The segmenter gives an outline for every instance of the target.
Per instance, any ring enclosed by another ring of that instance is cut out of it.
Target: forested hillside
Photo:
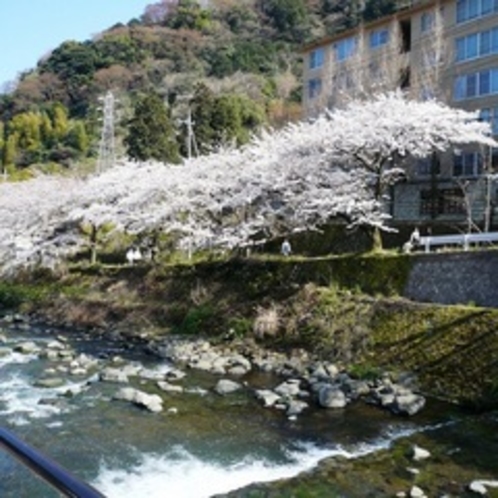
[[[188,154],[186,120],[191,112],[195,142],[194,152],[207,152],[227,143],[244,144],[253,132],[266,125],[275,127],[300,118],[301,91],[300,87],[301,65],[299,50],[305,42],[333,33],[396,10],[395,0],[208,0],[162,0],[148,6],[140,17],[112,27],[90,40],[80,42],[68,40],[39,61],[37,67],[21,75],[12,92],[0,96],[0,152],[2,171],[12,173],[34,165],[71,167],[78,163],[91,162],[97,153],[101,126],[101,98],[111,90],[116,98],[116,129],[118,152],[141,160],[149,158],[177,160]],[[166,143],[140,143],[152,125],[160,121],[159,132],[170,134]],[[166,105],[157,106],[158,98]]]

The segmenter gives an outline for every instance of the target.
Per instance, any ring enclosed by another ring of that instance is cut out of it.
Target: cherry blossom
[[[401,93],[391,93],[366,101],[353,102],[343,109],[323,114],[313,121],[292,124],[281,130],[264,133],[242,149],[224,149],[209,155],[190,159],[179,165],[122,161],[100,174],[82,178],[40,177],[26,182],[0,184],[0,262],[5,272],[49,258],[51,262],[63,259],[89,242],[80,228],[85,223],[97,228],[105,224],[118,231],[139,234],[156,230],[176,234],[180,245],[191,249],[210,247],[231,248],[267,240],[279,235],[318,228],[338,216],[349,224],[387,228],[389,218],[383,208],[382,187],[403,174],[406,158],[426,156],[433,152],[468,143],[497,145],[490,137],[489,124],[477,121],[474,114],[450,108],[436,101],[416,102],[405,99]]]

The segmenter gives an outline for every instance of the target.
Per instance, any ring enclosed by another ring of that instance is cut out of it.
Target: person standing
[[[292,250],[289,240],[286,238],[283,242],[281,246],[281,254],[285,256],[289,256],[291,254]]]

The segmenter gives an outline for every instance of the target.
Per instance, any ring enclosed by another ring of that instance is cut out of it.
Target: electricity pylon
[[[196,157],[199,155],[197,144],[193,127],[194,122],[192,120],[190,105],[188,107],[188,114],[187,118],[184,122],[187,128],[187,135],[186,139],[187,151],[187,157],[190,159],[192,156],[192,152],[194,152]]]
[[[114,125],[114,114],[115,100],[112,92],[108,91],[104,97],[99,99],[103,101],[103,125],[101,135],[97,165],[97,173],[100,173],[105,170],[110,168],[115,162],[115,148]]]

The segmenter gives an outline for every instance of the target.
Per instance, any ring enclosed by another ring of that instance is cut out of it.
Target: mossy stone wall
[[[471,304],[487,307],[498,307],[498,252],[494,250],[484,251],[452,252],[415,255],[406,285],[402,292],[403,296],[415,301],[445,304]]]

